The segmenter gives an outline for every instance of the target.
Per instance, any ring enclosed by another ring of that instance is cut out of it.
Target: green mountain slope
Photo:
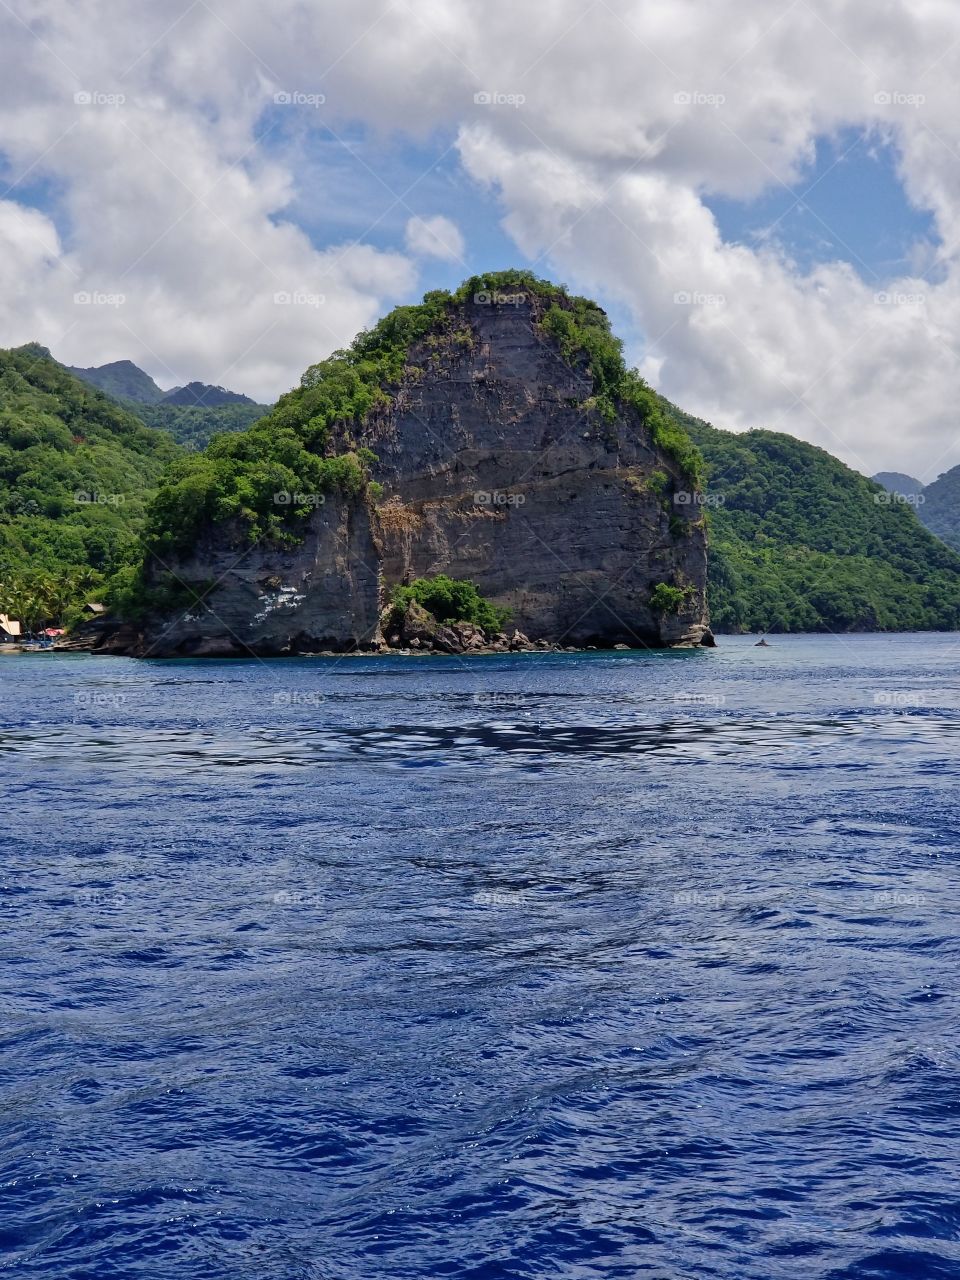
[[[919,517],[929,529],[950,546],[960,552],[960,465],[943,474],[922,491],[923,503],[918,509]]]
[[[194,451],[203,449],[217,433],[243,431],[270,411],[271,406],[259,405],[240,393],[196,382],[164,392],[148,374],[128,359],[89,368],[66,367],[68,372],[102,391],[149,426],[169,432],[177,442]]]
[[[69,373],[41,347],[34,345],[0,352],[0,609],[31,623],[56,621],[84,596],[96,591],[135,555],[139,530],[165,464],[180,452],[169,436],[147,427],[106,396]]]
[[[120,360],[96,367],[87,368],[67,367],[68,372],[116,399],[123,399],[145,404],[154,404],[161,401],[165,394],[149,375],[129,360]]]
[[[824,451],[786,435],[765,431],[736,434],[719,430],[664,402],[676,422],[685,428],[706,459],[711,540],[709,593],[713,626],[720,631],[829,631],[952,629],[960,627],[960,557],[922,527],[911,505],[893,502],[880,486],[849,468]]]
[[[209,407],[181,405],[165,402],[153,405],[138,404],[127,400],[120,400],[121,404],[149,426],[169,432],[177,442],[189,450],[196,451],[204,449],[214,436],[222,433],[243,431],[271,411],[271,406],[248,403],[228,403]]]

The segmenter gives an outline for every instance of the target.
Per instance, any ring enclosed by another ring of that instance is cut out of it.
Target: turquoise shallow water
[[[39,656],[0,658],[0,775],[7,832],[0,885],[1,1272],[24,1277],[272,1280],[389,1277],[951,1277],[960,1275],[958,1009],[960,642],[958,636],[775,637],[767,650],[727,637],[716,652],[202,663]]]

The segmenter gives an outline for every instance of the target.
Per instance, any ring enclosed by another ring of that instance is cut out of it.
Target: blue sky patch
[[[706,201],[716,218],[724,240],[754,247],[765,241],[776,244],[806,272],[819,263],[839,260],[849,263],[869,285],[879,286],[899,276],[921,271],[937,234],[931,214],[910,204],[897,172],[897,150],[875,131],[849,130],[818,143],[815,164],[792,189],[778,185],[752,202],[710,197]]]

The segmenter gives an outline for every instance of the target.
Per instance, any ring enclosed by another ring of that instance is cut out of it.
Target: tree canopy
[[[0,351],[0,609],[33,625],[61,622],[85,595],[98,591],[118,570],[136,560],[139,552],[139,531],[165,465],[179,450],[167,435],[152,430],[100,392],[70,374],[41,347],[33,344],[18,349]]]
[[[722,631],[828,631],[954,629],[960,626],[960,557],[925,529],[909,504],[892,502],[881,486],[848,467],[827,452],[787,435],[761,430],[737,434],[716,429],[663,401],[664,407],[691,436],[706,459],[710,538],[708,594],[713,628]]]

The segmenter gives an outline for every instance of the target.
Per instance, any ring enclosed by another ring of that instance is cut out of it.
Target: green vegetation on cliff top
[[[717,631],[829,631],[954,629],[960,626],[960,557],[923,528],[910,505],[892,502],[882,488],[820,449],[784,434],[760,430],[737,434],[719,430],[663,401],[663,405],[699,446],[707,464],[710,540],[708,591],[712,625]]]

